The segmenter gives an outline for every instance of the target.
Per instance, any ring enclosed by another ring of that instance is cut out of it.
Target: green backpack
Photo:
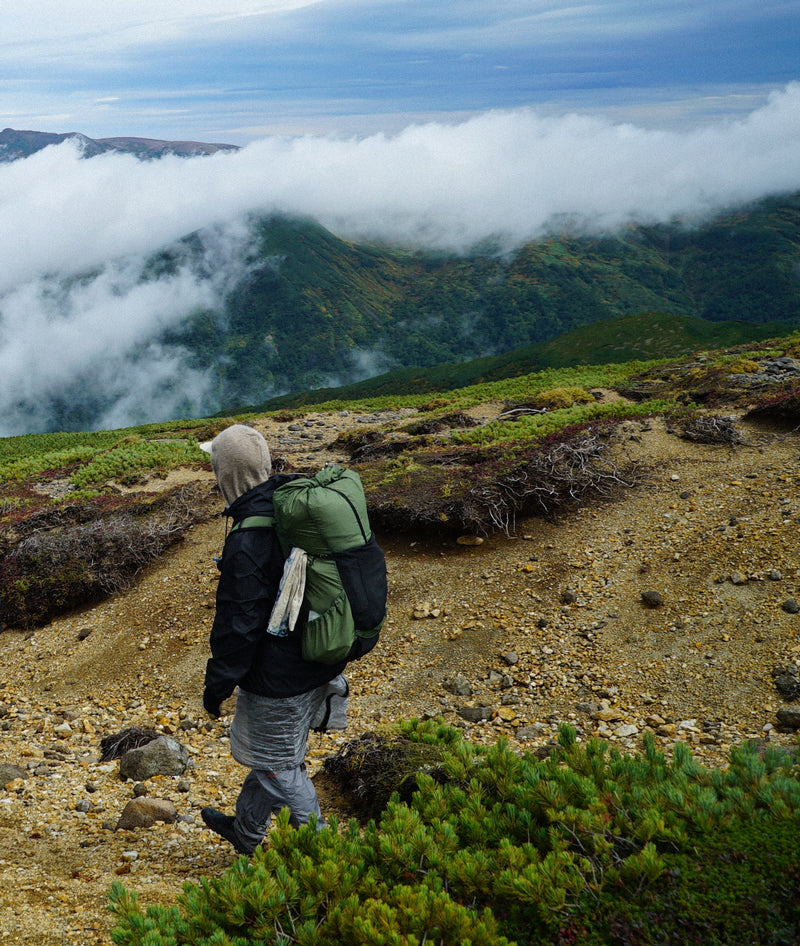
[[[385,619],[388,593],[385,558],[370,527],[363,488],[358,473],[331,464],[312,477],[299,476],[279,486],[273,494],[274,517],[249,517],[237,524],[241,528],[273,525],[286,557],[295,546],[307,552],[305,588],[297,628],[302,634],[303,659],[334,665],[346,659],[357,638],[363,638],[362,655],[374,644]]]

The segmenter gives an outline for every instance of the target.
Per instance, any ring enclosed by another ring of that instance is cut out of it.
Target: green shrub
[[[648,740],[642,752],[626,756],[595,739],[582,746],[568,727],[561,729],[560,744],[545,761],[512,752],[503,742],[488,748],[471,745],[455,729],[413,721],[400,726],[402,738],[440,746],[445,779],[418,774],[419,789],[406,804],[394,796],[377,821],[341,828],[334,819],[318,833],[313,825],[291,830],[284,810],[268,842],[251,859],[241,858],[219,876],[186,886],[175,907],[141,906],[136,895],[115,883],[110,902],[117,921],[111,937],[118,946],[251,946],[255,944],[462,944],[644,944],[691,942],[732,945],[793,943],[800,932],[800,912],[795,895],[798,867],[791,854],[800,806],[800,785],[793,755],[746,746],[733,751],[728,769],[704,769],[679,742],[670,761]],[[719,916],[720,883],[728,883],[724,916]],[[758,834],[772,839],[769,851],[759,850]]]
[[[70,477],[71,483],[79,489],[113,480],[127,486],[139,481],[144,474],[156,471],[162,474],[179,467],[197,465],[204,460],[195,440],[143,440],[133,435],[122,439],[109,450],[97,454]]]
[[[582,387],[566,387],[562,386],[539,392],[534,400],[540,406],[552,410],[568,408],[576,404],[582,404],[593,403],[594,397]]]
[[[509,443],[541,440],[564,431],[568,428],[601,420],[618,420],[669,413],[677,406],[674,402],[666,400],[649,400],[635,405],[623,402],[601,403],[592,401],[591,403],[573,403],[570,407],[550,410],[542,414],[523,415],[512,421],[496,421],[479,428],[454,432],[452,438],[455,443],[478,444],[485,446],[495,446]]]

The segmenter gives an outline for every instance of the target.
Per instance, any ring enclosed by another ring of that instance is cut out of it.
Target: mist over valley
[[[199,155],[158,148],[159,160],[141,160],[141,150],[90,150],[75,136],[0,164],[0,236],[4,265],[0,278],[0,434],[107,428],[184,416],[199,416],[263,401],[278,394],[357,381],[392,369],[457,363],[545,342],[580,326],[644,311],[719,322],[795,325],[800,311],[800,85],[794,82],[746,117],[684,132],[654,131],[576,115],[545,119],[529,109],[489,112],[461,123],[414,125],[397,134],[366,137],[269,137],[237,150],[214,147]]]

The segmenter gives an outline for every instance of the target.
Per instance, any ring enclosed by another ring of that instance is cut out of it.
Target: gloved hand
[[[219,718],[221,714],[220,701],[212,694],[207,690],[205,690],[203,696],[203,705],[207,712],[214,718]]]

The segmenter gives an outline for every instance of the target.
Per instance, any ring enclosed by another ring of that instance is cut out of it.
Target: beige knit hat
[[[211,462],[218,484],[228,506],[246,492],[268,479],[272,471],[272,466],[269,448],[263,435],[254,429],[245,425],[237,424],[224,429],[209,443],[200,446],[211,454]]]

